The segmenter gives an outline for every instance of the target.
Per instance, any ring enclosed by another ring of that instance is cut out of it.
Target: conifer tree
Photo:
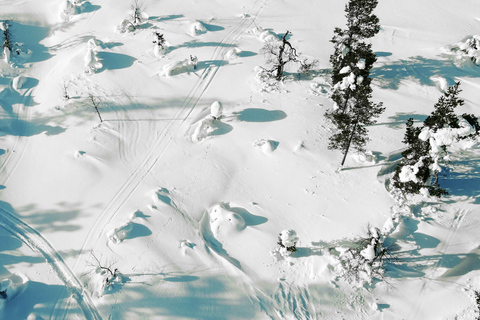
[[[427,189],[430,195],[435,196],[440,196],[448,194],[446,190],[440,187],[439,180],[440,167],[447,153],[447,147],[455,141],[476,137],[480,131],[480,126],[477,118],[472,114],[464,114],[460,117],[456,115],[454,111],[456,107],[463,105],[464,101],[458,97],[461,91],[459,88],[459,82],[449,88],[434,106],[434,111],[425,120],[422,127],[414,127],[412,118],[408,119],[406,127],[406,133],[403,141],[408,147],[402,154],[402,158],[395,171],[393,178],[393,187],[405,194],[419,194],[423,188]]]
[[[374,36],[379,30],[379,19],[372,13],[379,1],[375,0],[350,0],[346,7],[347,29],[335,28],[332,43],[334,43],[334,52],[331,56],[333,93],[331,97],[334,102],[334,109],[326,111],[325,116],[335,125],[335,131],[330,138],[329,148],[342,150],[344,156],[341,163],[342,167],[351,146],[359,151],[363,151],[368,140],[368,130],[364,127],[375,123],[377,118],[384,110],[381,103],[375,104],[370,101],[372,96],[370,71],[377,58],[371,48],[371,44],[367,44],[363,41]]]

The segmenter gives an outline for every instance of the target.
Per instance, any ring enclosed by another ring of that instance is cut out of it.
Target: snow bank
[[[233,233],[235,233],[245,229],[246,225],[244,220],[241,216],[234,212],[227,209],[225,205],[221,204],[216,204],[210,208],[209,213],[210,221],[209,219],[211,229],[213,234],[216,238],[221,237],[227,237]]]

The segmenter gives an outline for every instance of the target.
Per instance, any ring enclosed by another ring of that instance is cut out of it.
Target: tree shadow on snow
[[[423,122],[427,117],[427,115],[418,114],[398,113],[396,115],[392,116],[389,117],[390,122],[378,123],[371,125],[372,127],[374,126],[378,126],[385,125],[390,128],[395,129],[405,129],[406,127],[406,123],[409,118],[413,118],[414,119],[414,123],[423,123]]]
[[[182,18],[185,16],[182,14],[176,14],[178,15],[172,14],[172,15],[162,16],[153,16],[149,17],[149,20],[160,22],[164,21],[177,19]]]
[[[0,137],[9,135],[16,136],[23,136],[25,137],[32,136],[44,133],[48,136],[57,135],[61,133],[65,132],[65,128],[58,126],[52,126],[44,124],[36,124],[34,121],[30,122],[23,120],[12,118],[5,118],[0,120]]]
[[[133,57],[127,55],[116,53],[101,51],[97,55],[101,60],[103,67],[99,72],[102,72],[104,70],[114,70],[127,68],[132,66],[137,59]]]
[[[13,43],[23,43],[22,50],[23,51],[31,50],[32,54],[24,59],[28,62],[38,62],[46,60],[53,56],[48,52],[48,48],[41,44],[42,40],[49,36],[50,32],[50,29],[46,27],[33,25],[24,24],[14,21],[9,21],[9,29],[11,33]],[[12,51],[11,59],[15,59],[15,55]]]
[[[180,48],[192,48],[211,47],[237,47],[235,46],[237,45],[218,42],[201,42],[197,40],[192,40],[176,46],[172,46],[168,48],[169,53],[170,52]]]
[[[431,79],[434,76],[439,76],[445,79],[448,85],[450,86],[455,84],[455,78],[460,77],[480,77],[480,68],[472,68],[468,67],[462,68],[457,67],[452,60],[437,60],[425,58],[420,56],[416,56],[406,60],[402,60],[384,63],[382,66],[373,68],[371,75],[375,83],[381,87],[387,89],[392,89],[397,90],[402,81],[408,79],[416,79],[421,85],[432,86],[436,86],[436,82]]]
[[[236,116],[238,120],[248,122],[269,122],[281,120],[287,117],[286,112],[279,110],[271,110],[273,111],[257,108],[249,108],[242,111],[232,113]]]

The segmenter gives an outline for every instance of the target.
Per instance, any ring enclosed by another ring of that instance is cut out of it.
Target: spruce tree
[[[366,44],[363,40],[373,37],[379,30],[379,19],[372,13],[378,2],[378,0],[350,0],[346,7],[347,29],[335,28],[332,43],[334,43],[334,52],[331,56],[333,93],[331,97],[334,102],[334,109],[326,111],[325,116],[335,125],[335,131],[330,138],[329,148],[342,150],[344,156],[341,163],[342,167],[351,146],[360,151],[364,151],[368,138],[368,132],[365,127],[375,123],[377,118],[384,110],[381,103],[375,104],[371,102],[372,95],[370,71],[377,58],[371,48],[371,44]]]
[[[412,117],[407,121],[405,136],[403,142],[407,144],[407,148],[402,154],[402,158],[399,164],[396,168],[393,178],[393,187],[405,194],[418,194],[423,188],[427,189],[430,195],[438,197],[449,193],[444,188],[440,187],[439,180],[440,167],[447,152],[448,143],[453,143],[441,137],[445,133],[449,136],[454,136],[456,141],[476,137],[480,131],[480,126],[477,118],[472,114],[464,114],[460,117],[455,114],[455,108],[464,104],[464,101],[458,97],[461,91],[459,88],[460,83],[458,82],[449,88],[434,106],[434,110],[425,120],[422,127],[414,127]],[[472,127],[465,130],[465,125],[461,126],[462,118]],[[439,141],[437,141],[436,134],[438,135]]]

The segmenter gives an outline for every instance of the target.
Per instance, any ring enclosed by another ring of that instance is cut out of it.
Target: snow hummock
[[[216,204],[210,208],[209,213],[210,220],[210,225],[213,235],[217,238],[223,238],[231,236],[232,234],[243,230],[246,225],[244,219],[238,214],[232,211],[228,210],[226,206],[222,204]]]

